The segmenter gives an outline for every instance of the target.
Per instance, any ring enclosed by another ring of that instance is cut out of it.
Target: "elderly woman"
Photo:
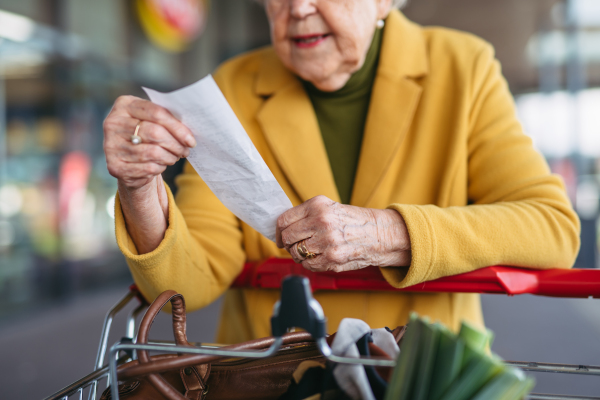
[[[119,98],[104,124],[105,148],[109,171],[118,179],[119,190],[116,206],[116,236],[137,284],[148,299],[169,288],[183,293],[191,309],[201,308],[226,293],[217,341],[238,342],[270,334],[269,318],[279,293],[273,290],[246,289],[226,290],[247,261],[290,255],[307,269],[343,271],[378,265],[389,284],[399,288],[496,264],[538,268],[570,268],[579,248],[579,220],[570,205],[560,178],[551,174],[541,155],[537,153],[517,120],[512,99],[490,45],[471,35],[441,28],[425,28],[408,21],[390,0],[263,0],[271,28],[272,46],[239,56],[221,66],[213,76],[263,158],[295,207],[279,217],[277,243],[270,242],[225,208],[188,163],[176,182],[179,189],[175,199],[159,174],[197,145],[190,131],[164,109],[145,100],[128,96]],[[456,328],[461,320],[483,324],[479,297],[475,294],[325,291],[316,293],[333,330],[344,317],[360,318],[375,327],[404,324],[411,309]],[[129,140],[137,126],[143,142],[136,146]]]

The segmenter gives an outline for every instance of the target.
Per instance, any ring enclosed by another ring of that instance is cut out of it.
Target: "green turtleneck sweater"
[[[335,181],[342,203],[349,204],[353,188],[360,152],[373,84],[376,75],[383,29],[376,29],[372,42],[363,65],[358,71],[353,74],[343,88],[333,92],[322,92],[309,82],[304,81],[303,84],[314,108]]]

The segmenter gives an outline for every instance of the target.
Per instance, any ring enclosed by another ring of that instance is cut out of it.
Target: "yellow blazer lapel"
[[[257,119],[279,165],[303,202],[317,195],[324,195],[335,201],[340,201],[338,193],[313,107],[299,80],[289,73],[273,53],[273,57],[268,57],[261,68],[257,80],[255,89],[258,95],[266,97],[265,102],[257,114]]]
[[[382,44],[378,69],[371,97],[358,167],[350,204],[365,207],[374,195],[394,156],[397,152],[411,123],[419,101],[422,88],[413,78],[424,76],[428,70],[425,38],[419,26],[409,21],[398,11],[393,10],[387,18]]]

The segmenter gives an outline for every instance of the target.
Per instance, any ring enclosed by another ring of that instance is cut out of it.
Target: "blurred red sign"
[[[203,22],[203,9],[200,2],[197,0],[153,0],[153,2],[168,22],[173,26],[192,39],[199,31]]]
[[[156,45],[164,50],[175,52],[185,50],[193,40],[197,38],[203,30],[206,19],[206,0],[136,0],[137,11],[142,27],[150,40]]]

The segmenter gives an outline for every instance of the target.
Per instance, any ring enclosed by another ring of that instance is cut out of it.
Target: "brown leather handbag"
[[[124,400],[142,399],[146,400],[163,399],[175,400],[188,399],[201,400],[206,398],[215,399],[238,399],[243,392],[243,399],[276,399],[286,391],[291,382],[292,374],[300,363],[306,360],[324,361],[309,333],[297,332],[284,335],[283,346],[275,355],[266,359],[223,359],[223,357],[206,355],[160,355],[149,357],[146,351],[138,351],[139,359],[125,364],[118,368],[118,378],[124,383],[119,386],[119,397]],[[141,344],[147,343],[149,330],[157,314],[170,301],[172,306],[173,328],[176,345],[189,346],[186,334],[186,314],[183,296],[173,291],[165,291],[149,307],[140,325],[137,342]],[[225,347],[234,350],[265,350],[274,342],[274,338],[265,338]],[[101,400],[111,399],[110,387],[102,395]]]
[[[225,359],[221,356],[180,354],[163,354],[150,357],[146,351],[138,350],[138,359],[122,365],[117,370],[119,381],[124,382],[118,387],[120,399],[127,400],[200,400],[209,399],[213,400],[240,399],[276,399],[286,392],[292,381],[292,375],[300,363],[309,360],[325,363],[325,359],[318,350],[310,334],[306,332],[295,332],[283,335],[283,345],[275,355],[264,359],[247,358]],[[149,307],[140,324],[137,343],[142,344],[148,343],[148,333],[157,314],[170,301],[172,306],[173,328],[176,345],[191,346],[187,340],[185,303],[182,295],[172,291],[165,291]],[[269,337],[224,347],[230,350],[265,350],[273,344],[275,338]],[[404,327],[398,327],[393,333],[399,341],[404,333]],[[112,399],[109,387],[102,394],[101,400]]]

